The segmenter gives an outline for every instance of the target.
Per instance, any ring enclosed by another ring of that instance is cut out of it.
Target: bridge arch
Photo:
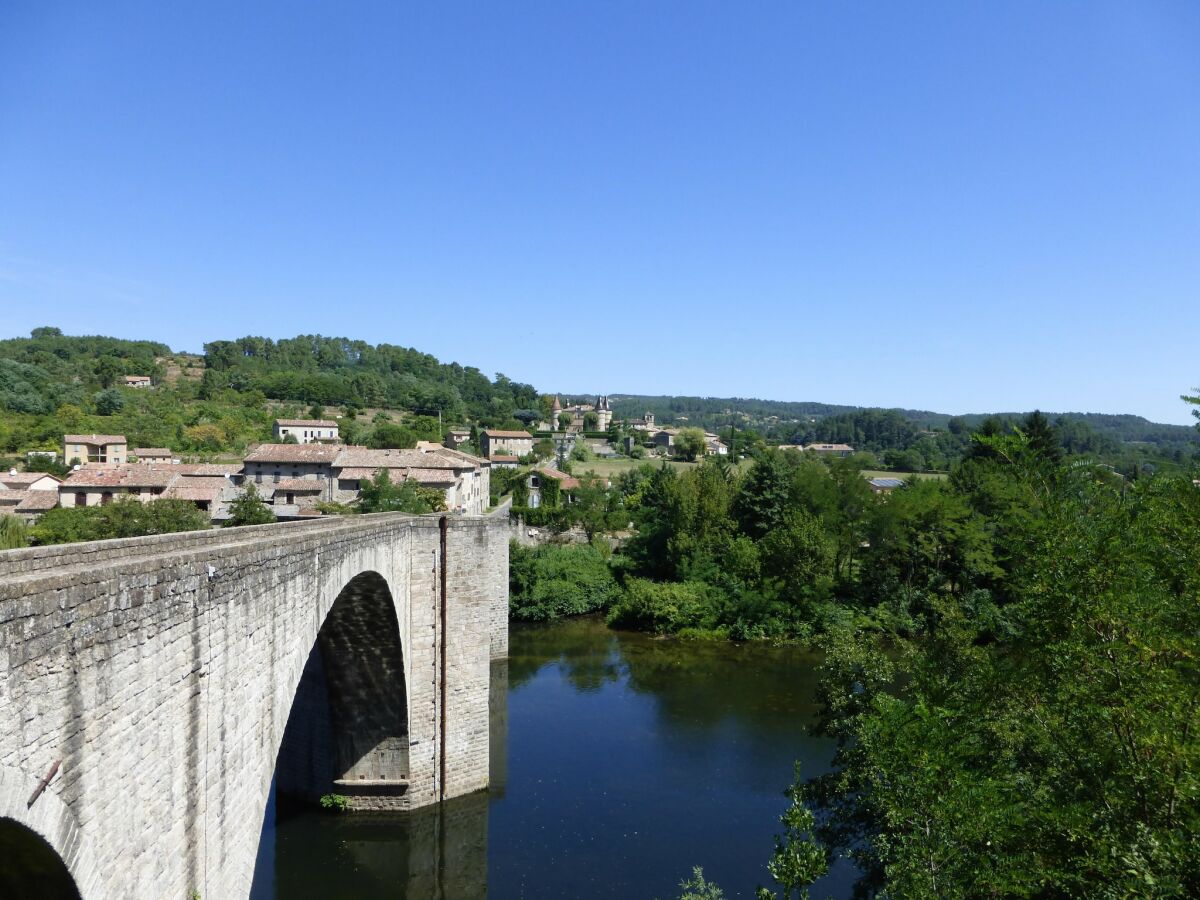
[[[326,794],[346,795],[356,808],[390,808],[407,790],[409,774],[409,733],[408,682],[404,644],[393,595],[386,578],[370,569],[352,577],[338,593],[320,625],[292,697],[286,725],[276,753],[275,774],[279,794],[314,801]]]

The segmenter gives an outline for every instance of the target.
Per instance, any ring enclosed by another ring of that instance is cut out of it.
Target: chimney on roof
[[[15,476],[17,473],[17,471],[14,466],[14,468],[10,468],[9,473],[10,476]]]

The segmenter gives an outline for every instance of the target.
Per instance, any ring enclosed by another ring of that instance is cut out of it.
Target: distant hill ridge
[[[648,411],[664,422],[685,416],[707,426],[729,426],[728,412],[744,413],[754,420],[765,421],[773,415],[781,420],[823,418],[872,410],[897,413],[919,427],[930,429],[946,429],[953,418],[973,429],[990,416],[1014,421],[1023,418],[1028,412],[971,413],[957,416],[928,410],[831,404],[809,401],[778,401],[736,397],[722,398],[690,396],[611,394],[610,400],[615,416],[624,418],[638,417]],[[1078,412],[1043,412],[1052,421],[1059,418],[1085,423],[1101,434],[1119,441],[1156,443],[1169,442],[1200,443],[1200,433],[1192,426],[1152,422],[1139,415]]]

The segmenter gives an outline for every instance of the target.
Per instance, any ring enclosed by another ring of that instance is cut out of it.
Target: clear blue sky
[[[403,344],[552,390],[730,395],[965,411],[1044,409],[1137,412],[1159,421],[1191,421],[1178,395],[1200,381],[1200,4],[1194,2],[686,3],[649,2],[449,3],[13,3],[0,8],[0,336],[24,334],[35,325],[162,340],[181,350],[248,333],[280,337],[313,332]]]

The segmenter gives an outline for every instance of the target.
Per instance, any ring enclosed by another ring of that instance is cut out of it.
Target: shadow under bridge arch
[[[287,722],[276,765],[276,785],[279,796],[314,802],[327,793],[347,796],[353,809],[399,809],[409,780],[409,738],[407,694],[402,643],[393,599],[385,578],[374,572],[364,572],[349,581],[332,605],[308,657]]]
[[[80,894],[65,863],[45,839],[28,827],[10,818],[0,816],[0,898],[43,898],[47,900],[79,900]]]

